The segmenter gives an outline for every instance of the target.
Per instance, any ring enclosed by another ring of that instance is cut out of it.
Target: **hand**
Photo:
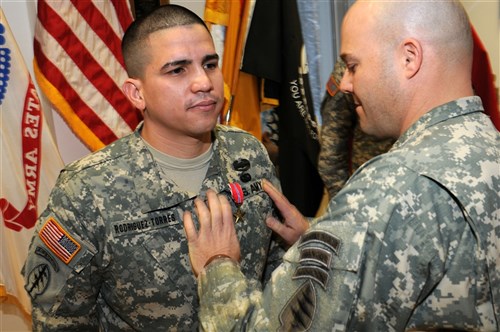
[[[191,213],[185,210],[183,221],[189,248],[189,255],[193,271],[196,277],[203,269],[211,257],[219,255],[227,256],[238,262],[240,259],[240,247],[234,226],[231,206],[225,196],[216,194],[213,190],[207,190],[207,197],[208,206],[199,198],[195,199],[196,212],[198,216],[200,228],[198,233],[193,222]]]
[[[289,245],[294,244],[300,237],[304,233],[309,229],[309,224],[306,218],[297,210],[295,206],[290,203],[284,195],[280,192],[267,180],[263,180],[262,183],[264,191],[269,195],[282,215],[284,222],[282,223],[272,216],[267,217],[266,222],[267,226],[282,237],[285,242]]]

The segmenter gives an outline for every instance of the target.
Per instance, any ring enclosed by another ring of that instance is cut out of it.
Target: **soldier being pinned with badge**
[[[25,288],[32,300],[33,331],[196,331],[198,327],[198,299],[195,279],[189,263],[188,246],[182,222],[184,210],[195,212],[198,202],[204,201],[209,190],[227,197],[232,212],[237,217],[236,232],[241,242],[241,267],[249,278],[265,282],[284,252],[272,239],[272,231],[265,225],[265,217],[276,213],[271,199],[262,189],[261,180],[266,179],[279,186],[273,165],[263,145],[248,132],[217,124],[223,103],[223,77],[210,32],[199,17],[182,6],[164,5],[132,23],[123,38],[122,49],[129,78],[124,83],[123,90],[132,104],[143,112],[144,119],[133,134],[124,137],[92,154],[66,166],[59,177],[46,209],[39,218],[23,271],[26,283]]]

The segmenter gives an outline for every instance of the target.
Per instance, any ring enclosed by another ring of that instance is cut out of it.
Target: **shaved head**
[[[404,38],[410,37],[415,38],[424,43],[432,45],[434,49],[447,59],[462,66],[468,59],[472,64],[472,57],[473,43],[469,19],[460,1],[456,0],[439,0],[433,1],[425,0],[388,0],[384,1],[378,0],[359,0],[352,7],[346,16],[347,21],[350,15],[361,15],[372,23],[373,33],[379,40],[389,46],[393,46]]]
[[[357,112],[362,130],[377,137],[397,137],[428,110],[455,99],[472,94],[471,74],[472,70],[473,46],[470,22],[464,9],[459,1],[447,0],[384,0],[360,0],[351,6],[343,21],[341,40],[341,56],[346,64],[347,69],[341,83],[341,88],[344,92],[352,94],[357,104]],[[454,82],[449,84],[442,82]]]

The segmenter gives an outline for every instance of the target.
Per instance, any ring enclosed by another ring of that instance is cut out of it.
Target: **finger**
[[[286,218],[295,207],[289,202],[285,196],[272,185],[270,181],[269,181],[265,179],[262,182],[263,188],[265,192],[269,195],[274,202],[276,206],[279,210],[281,212],[282,216]]]
[[[208,190],[207,191],[207,200],[210,212],[211,221],[211,225],[212,229],[219,229],[221,226],[222,222],[222,218],[220,205],[219,200],[216,193],[212,190],[210,189]]]
[[[225,237],[227,235],[227,243],[229,250],[228,252],[230,257],[231,257],[236,261],[240,261],[240,246],[238,238],[236,234],[235,225],[233,218],[232,208],[229,201],[225,195],[218,195],[219,198],[222,216],[223,223],[222,227],[223,227],[222,231]]]
[[[206,204],[199,198],[197,197],[194,201],[195,206],[198,217],[200,227],[200,231],[203,229],[210,229],[211,227],[210,213],[208,208]]]
[[[281,223],[276,219],[272,217],[267,217],[266,222],[267,226],[277,234],[284,240],[287,245],[291,245],[296,242],[299,237],[300,237],[301,233],[291,228],[286,225]]]
[[[282,235],[283,230],[286,226],[280,222],[275,218],[271,216],[270,216],[266,218],[266,224],[269,228],[275,232],[280,235]]]
[[[280,191],[276,189],[272,183],[266,179],[263,179],[262,181],[262,185],[264,190],[273,200],[286,201],[288,202],[286,198]]]
[[[184,214],[183,219],[183,223],[186,235],[186,237],[189,243],[190,242],[195,241],[197,237],[197,232],[193,222],[191,213],[189,211],[185,211]]]
[[[234,225],[232,210],[231,206],[228,200],[225,196],[226,195],[219,195],[219,200],[221,207],[222,216],[222,220],[224,225],[228,224]]]

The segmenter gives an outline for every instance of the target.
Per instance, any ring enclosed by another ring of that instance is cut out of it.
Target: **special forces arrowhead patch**
[[[25,288],[28,293],[32,299],[35,299],[37,296],[42,294],[46,289],[50,279],[50,270],[47,264],[41,264],[37,266],[30,272]]]
[[[305,331],[310,328],[316,309],[316,294],[313,283],[309,280],[298,289],[281,312],[279,318],[281,325],[279,331]]]
[[[320,230],[318,231],[311,231],[303,235],[299,243],[300,257],[299,262],[292,279],[297,280],[303,279],[306,280],[298,289],[280,313],[280,331],[306,331],[311,327],[316,309],[317,304],[315,284],[319,284],[325,290],[329,279],[329,274],[334,256],[338,256],[341,246],[341,240],[334,235],[325,231]]]

